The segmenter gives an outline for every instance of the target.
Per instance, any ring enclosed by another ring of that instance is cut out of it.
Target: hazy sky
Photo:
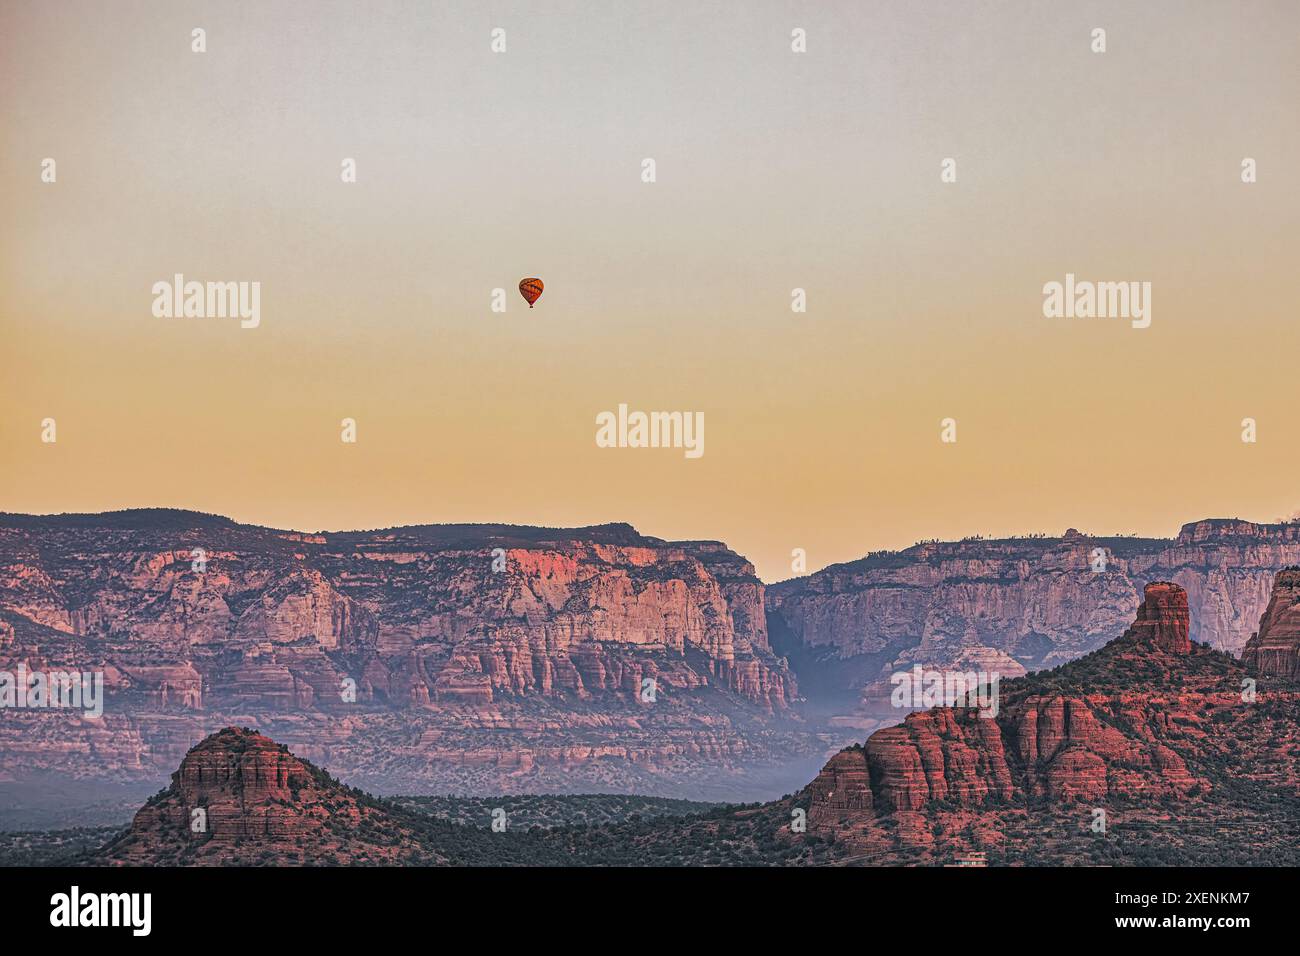
[[[398,3],[4,3],[0,20],[0,510],[50,512],[175,505],[305,531],[462,520],[570,525],[622,520],[661,538],[719,538],[753,560],[767,581],[789,576],[791,548],[807,549],[809,569],[924,538],[1062,530],[1172,534],[1181,522],[1214,515],[1272,520],[1300,509],[1298,377],[1300,5],[1292,2]],[[1152,324],[1044,318],[1042,286],[1070,272],[1088,280],[1152,282]],[[178,273],[195,280],[261,282],[261,327],[241,330],[237,320],[155,318],[151,286]],[[704,412],[707,451],[597,448],[594,416],[617,407]],[[522,276],[542,276],[547,290],[531,312],[514,288]],[[357,444],[339,440],[343,417],[357,419]],[[1242,158],[1258,161],[1258,183],[1241,183]],[[1258,420],[1258,443],[1241,442],[1242,418]],[[943,418],[957,419],[957,443],[939,441]],[[939,181],[944,157],[957,159],[957,183]],[[793,288],[807,289],[807,313],[790,311]],[[508,312],[490,311],[495,287],[508,290]],[[356,158],[357,183],[340,181],[343,158]],[[807,53],[790,51],[794,28],[807,30]],[[192,28],[206,29],[206,53],[191,52]],[[42,419],[56,419],[57,443],[42,443]],[[1091,52],[1093,28],[1106,28],[1106,53]],[[506,30],[506,53],[489,49],[494,27]],[[41,182],[43,159],[56,159],[57,182]],[[657,182],[640,181],[645,157],[657,161]]]

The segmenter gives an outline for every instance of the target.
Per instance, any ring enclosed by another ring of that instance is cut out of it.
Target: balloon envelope
[[[531,308],[543,291],[544,285],[541,279],[537,278],[525,278],[520,281],[519,286],[519,290]]]

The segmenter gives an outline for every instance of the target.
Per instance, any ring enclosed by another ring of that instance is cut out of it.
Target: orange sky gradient
[[[660,538],[719,538],[751,559],[767,581],[790,577],[790,549],[807,549],[809,570],[922,539],[1064,530],[1172,535],[1182,522],[1216,515],[1272,520],[1300,511],[1300,415],[1297,410],[1300,59],[1300,7],[1292,3],[822,4],[658,4],[450,4],[256,3],[6,4],[0,14],[0,510],[43,513],[173,505],[301,531],[476,520],[565,526],[624,520]],[[151,284],[179,272],[192,279],[261,281],[261,324],[153,317]],[[1042,285],[1065,277],[1152,282],[1152,324],[1043,318]],[[619,407],[704,412],[707,452],[597,448],[595,415]],[[546,292],[531,312],[514,287],[522,276],[541,276]],[[338,440],[342,418],[358,420],[358,444]],[[791,28],[808,30],[808,53],[790,52]],[[358,183],[339,182],[342,158],[357,159]],[[192,27],[207,29],[207,53],[189,52]],[[958,420],[958,442],[939,442],[942,418]],[[958,182],[940,183],[940,161],[957,158]],[[492,27],[507,29],[508,52],[489,51]],[[1089,51],[1094,26],[1108,29],[1108,52]],[[807,289],[808,313],[790,312],[792,288]],[[508,289],[508,312],[489,310],[492,288]],[[1239,181],[1245,156],[1258,160],[1259,182]],[[1240,441],[1242,418],[1258,420],[1258,443]],[[57,183],[41,183],[42,158],[57,159]],[[41,443],[43,418],[57,419],[58,443]],[[658,182],[640,182],[642,158],[656,159]]]

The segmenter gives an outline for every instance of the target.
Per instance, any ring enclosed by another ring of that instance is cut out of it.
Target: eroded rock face
[[[189,512],[149,511],[83,516],[0,516],[0,666],[25,660],[29,668],[62,665],[105,672],[107,716],[145,742],[134,762],[113,760],[75,773],[112,773],[175,766],[175,748],[250,713],[295,745],[336,740],[331,766],[382,788],[387,775],[428,787],[460,785],[406,747],[410,739],[457,752],[459,764],[508,767],[489,781],[506,790],[522,753],[546,767],[585,752],[594,764],[619,760],[653,767],[667,753],[684,773],[696,755],[732,750],[759,760],[774,745],[768,734],[798,692],[793,674],[768,646],[762,584],[747,561],[717,542],[666,542],[620,524],[569,530],[491,526],[426,526],[371,532],[309,535],[252,527]],[[57,745],[44,760],[51,770],[87,751],[87,730],[62,715],[23,713],[10,722],[11,736],[44,720]],[[23,750],[0,726],[0,753]],[[573,786],[591,789],[605,778],[574,774]],[[410,754],[397,768],[392,754]]]
[[[1203,646],[1190,644],[1187,593],[1175,583],[1155,582],[1147,586],[1133,626],[1106,647],[1063,668],[1006,682],[996,719],[983,715],[978,708],[942,707],[908,715],[901,725],[877,731],[864,744],[836,755],[808,789],[813,831],[879,850],[906,845],[934,847],[945,841],[934,825],[944,813],[990,831],[1025,820],[1024,806],[1105,805],[1115,799],[1164,806],[1212,791],[1215,781],[1190,770],[1191,765],[1218,768],[1241,762],[1226,774],[1257,776],[1268,786],[1292,787],[1300,774],[1300,759],[1287,742],[1300,724],[1300,701],[1293,687],[1262,703],[1247,705],[1240,694],[1242,665]],[[892,817],[892,827],[878,826],[884,817]]]
[[[835,754],[807,789],[812,796],[813,804],[821,820],[838,817],[845,813],[874,811],[875,801],[864,751],[859,748],[851,748]]]
[[[1072,530],[1061,537],[923,543],[900,552],[875,555],[768,587],[766,602],[777,651],[790,657],[807,686],[814,667],[831,676],[843,674],[844,690],[858,690],[867,713],[886,709],[889,675],[917,664],[951,670],[963,654],[1002,654],[1030,671],[1058,665],[1100,647],[1132,621],[1147,582],[1166,579],[1186,591],[1191,615],[1187,638],[1233,654],[1240,653],[1269,601],[1275,573],[1300,561],[1300,524],[1256,524],[1237,520],[1215,519],[1186,524],[1175,540],[1088,536]]]
[[[1268,606],[1260,623],[1258,632],[1252,635],[1242,653],[1242,662],[1255,671],[1294,680],[1300,679],[1300,568],[1289,568],[1277,574]]]
[[[1136,620],[1128,633],[1138,641],[1172,654],[1184,655],[1190,653],[1189,622],[1189,610],[1186,592],[1178,585],[1167,582],[1153,582],[1145,586],[1143,604],[1139,606]]]
[[[326,862],[344,865],[431,862],[414,832],[369,799],[345,789],[325,773],[290,753],[285,747],[250,729],[230,727],[208,737],[188,752],[167,789],[147,803],[136,815],[129,830],[106,847],[97,862],[112,865],[270,865]]]

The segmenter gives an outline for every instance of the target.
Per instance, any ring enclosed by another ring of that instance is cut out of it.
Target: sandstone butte
[[[110,865],[303,865],[308,864],[357,865],[437,864],[444,862],[417,828],[418,822],[363,793],[346,788],[323,771],[289,752],[287,748],[248,728],[227,728],[207,738],[186,754],[169,787],[154,797],[136,814],[130,827],[96,854],[92,862]]]
[[[1004,682],[997,718],[982,717],[975,708],[945,707],[917,713],[834,756],[804,793],[810,832],[846,844],[867,863],[948,862],[976,851],[1002,863],[1224,862],[1223,853],[1235,853],[1234,862],[1276,862],[1278,853],[1295,865],[1295,828],[1300,798],[1300,685],[1284,674],[1300,644],[1292,619],[1298,575],[1288,570],[1278,575],[1261,633],[1275,653],[1258,655],[1264,671],[1192,641],[1187,591],[1172,582],[1150,582],[1131,628],[1101,649],[1054,670]],[[1106,830],[1097,831],[1098,811],[1108,814]],[[1258,682],[1252,695],[1246,678]]]
[[[28,771],[80,778],[158,780],[196,743],[220,727],[253,725],[356,784],[384,792],[585,792],[604,789],[737,800],[796,788],[832,747],[900,717],[888,704],[888,674],[915,665],[996,672],[1005,679],[1067,661],[1100,647],[1131,621],[1146,580],[1167,578],[1188,592],[1190,639],[1237,654],[1258,626],[1276,571],[1300,563],[1300,525],[1213,520],[1187,524],[1175,539],[1096,538],[1070,531],[1064,537],[928,542],[765,587],[746,560],[717,541],[664,542],[619,524],[570,529],[455,524],[314,535],[260,528],[190,511],[148,510],[92,515],[0,515],[0,668],[103,669],[107,686],[105,716],[97,722],[62,712],[10,711],[0,725],[0,780]],[[827,725],[827,716],[849,714],[848,724]]]

